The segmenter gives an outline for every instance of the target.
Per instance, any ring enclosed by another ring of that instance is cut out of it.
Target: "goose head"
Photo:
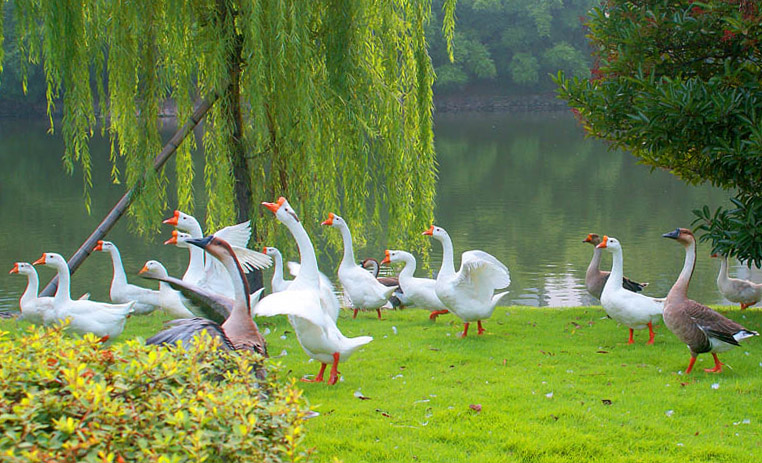
[[[361,266],[366,270],[376,277],[378,277],[380,269],[380,264],[376,259],[372,258],[366,258],[361,262]]]
[[[193,217],[178,210],[175,210],[173,216],[164,220],[162,223],[174,226],[180,230],[187,232],[191,232],[195,229],[200,227],[197,220]]]
[[[15,274],[13,273],[23,274],[27,275],[35,272],[33,265],[27,262],[16,262],[13,267],[9,272],[9,274]]]
[[[440,241],[450,235],[442,228],[431,224],[430,228],[421,234],[431,236]]]
[[[583,241],[583,242],[592,244],[592,245],[597,247],[597,245],[601,243],[601,238],[598,234],[592,233],[591,233],[587,235],[587,236]]]
[[[261,204],[274,213],[276,217],[280,222],[285,224],[290,223],[298,223],[299,219],[293,209],[284,197],[279,197],[277,203],[262,202]]]
[[[381,264],[387,264],[395,262],[407,262],[412,260],[413,255],[405,251],[395,250],[386,250],[384,259],[382,260]]]
[[[146,278],[166,278],[168,275],[166,268],[159,262],[155,260],[148,260],[137,274]]]
[[[280,251],[277,249],[278,248],[265,246],[262,250],[262,253],[269,256],[274,257],[281,255]]]
[[[616,250],[621,250],[621,243],[615,238],[604,235],[600,243],[596,245],[596,248],[609,250],[609,252],[613,252]]]
[[[167,245],[171,244],[181,248],[190,248],[190,245],[188,244],[188,240],[193,239],[191,235],[187,233],[181,232],[177,230],[173,230],[172,237],[165,241],[164,244]]]
[[[112,249],[116,249],[115,245],[111,242],[109,241],[99,240],[96,245],[93,249],[93,251],[111,251]]]
[[[693,234],[689,229],[685,228],[677,228],[670,232],[666,233],[661,236],[668,238],[674,239],[679,242],[685,246],[695,243],[695,238]]]
[[[347,227],[346,223],[343,218],[331,212],[326,220],[320,224],[326,226],[338,227],[342,226]]]
[[[44,253],[41,257],[32,264],[36,265],[40,264],[56,268],[64,266],[68,267],[66,260],[60,254],[54,253]]]

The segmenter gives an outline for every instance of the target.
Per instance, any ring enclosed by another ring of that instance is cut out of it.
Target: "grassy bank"
[[[336,386],[303,383],[305,395],[320,416],[307,421],[307,444],[314,449],[315,461],[374,462],[387,461],[572,462],[727,462],[750,461],[762,457],[762,407],[758,404],[762,383],[762,346],[758,337],[719,357],[727,364],[722,374],[708,374],[702,370],[712,366],[711,355],[701,355],[692,375],[682,375],[689,359],[687,348],[662,326],[658,326],[655,346],[646,346],[647,332],[636,332],[636,345],[626,345],[627,329],[604,317],[599,307],[562,309],[510,307],[498,309],[485,325],[486,335],[457,338],[462,325],[451,316],[442,316],[435,324],[428,321],[426,312],[411,310],[384,313],[385,320],[377,321],[373,313],[360,314],[355,321],[344,311],[338,324],[347,336],[372,335],[375,340],[340,367],[342,378]],[[270,355],[286,366],[294,377],[316,374],[320,364],[308,361],[285,318],[257,320],[267,336]],[[161,316],[144,318],[132,317],[124,336],[149,335],[160,327]],[[762,329],[762,310],[753,308],[743,312],[733,309],[724,313],[752,329]],[[22,324],[2,320],[0,328],[13,331]]]

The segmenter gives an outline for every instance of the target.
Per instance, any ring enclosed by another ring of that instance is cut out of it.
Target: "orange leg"
[[[741,310],[744,310],[752,305],[753,304],[748,304],[742,303],[740,304]]]
[[[464,338],[467,336],[468,328],[469,328],[469,324],[470,323],[466,322],[464,324],[464,330],[459,336],[459,337]]]
[[[378,319],[381,320],[382,318],[381,313],[381,309],[379,308],[377,309]]]
[[[652,322],[647,323],[649,330],[649,339],[647,343],[649,345],[653,345],[654,341],[654,338],[655,334],[653,330]]]
[[[323,376],[327,365],[324,363],[322,363],[318,375],[313,379],[311,379],[301,378],[301,381],[310,383],[315,382],[321,382],[324,380]]]
[[[633,334],[634,331],[631,327],[629,330],[629,337],[628,344],[632,344],[634,343]]]
[[[353,317],[351,318],[356,319],[359,309],[354,309],[353,313]]]
[[[711,369],[705,369],[706,372],[714,373],[718,373],[722,371],[722,362],[720,362],[716,353],[712,353],[715,363],[715,367]]]
[[[337,381],[338,372],[337,368],[339,361],[340,355],[337,351],[333,355],[334,360],[332,365],[330,374],[329,379],[327,383],[329,385],[334,385]]]
[[[482,327],[482,320],[478,321],[478,335],[482,335],[486,330]]]
[[[695,363],[696,359],[696,357],[694,356],[692,356],[687,369],[686,370],[685,374],[690,374],[691,371]]]
[[[439,316],[438,315],[449,313],[449,311],[447,310],[434,310],[436,311],[432,311],[429,317],[430,320],[437,320],[435,319]]]

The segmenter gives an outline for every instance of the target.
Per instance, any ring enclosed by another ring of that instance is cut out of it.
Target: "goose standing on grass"
[[[142,276],[146,274],[158,276],[155,278],[149,278],[159,280],[159,290],[152,292],[150,301],[168,314],[175,318],[193,318],[195,315],[183,302],[181,295],[179,292],[171,288],[170,284],[166,282],[168,275],[166,268],[159,262],[154,260],[148,260],[138,274]]]
[[[596,247],[601,243],[601,239],[599,235],[594,233],[589,233],[583,242],[592,244],[594,248],[593,257],[587,269],[585,277],[585,283],[587,291],[594,297],[600,300],[603,289],[609,277],[610,272],[600,270],[600,265],[602,253],[601,248]],[[634,292],[641,292],[649,283],[639,283],[623,276],[623,285],[624,289]]]
[[[321,367],[317,376],[311,380],[301,378],[306,382],[322,382],[327,364],[332,363],[328,384],[333,386],[338,380],[338,365],[340,361],[346,361],[357,349],[373,340],[371,336],[363,336],[348,338],[342,334],[331,315],[332,307],[326,307],[321,297],[320,276],[313,246],[311,241],[295,212],[284,198],[280,197],[277,203],[261,203],[276,215],[277,220],[286,225],[296,241],[300,254],[301,264],[299,272],[286,290],[263,298],[255,308],[255,315],[262,316],[287,315],[294,329],[300,344],[307,355],[321,363]]]
[[[321,272],[319,274],[320,280],[321,302],[321,306],[325,307],[329,315],[335,322],[339,317],[340,305],[336,296],[333,285],[326,275]],[[272,258],[274,262],[273,269],[273,275],[271,283],[272,292],[278,292],[286,290],[290,285],[292,281],[283,279],[283,260],[280,251],[274,247],[265,247],[262,252]],[[290,274],[294,277],[298,275],[300,268],[300,264],[289,260],[288,265]]]
[[[196,334],[206,331],[210,336],[220,338],[222,350],[250,350],[266,357],[267,353],[265,342],[252,318],[248,284],[245,274],[231,246],[220,238],[211,235],[201,239],[189,239],[187,242],[204,250],[221,262],[233,281],[234,298],[230,299],[189,284],[176,279],[175,283],[180,282],[183,286],[179,287],[187,296],[197,301],[199,305],[214,306],[210,311],[228,312],[224,322],[218,323],[202,317],[174,320],[168,323],[169,327],[146,340],[147,345],[172,345],[178,342],[190,342]],[[144,269],[143,276],[158,277],[149,269]],[[262,288],[253,294],[256,300],[261,294]],[[258,370],[257,376],[262,379],[264,371]]]
[[[53,303],[55,320],[71,320],[68,329],[79,334],[92,333],[107,340],[116,338],[123,331],[126,319],[133,311],[134,301],[122,304],[112,304],[87,300],[72,300],[70,296],[70,272],[67,262],[59,253],[44,253],[41,258],[34,262],[33,265],[42,264],[56,269],[58,276],[58,284]]]
[[[696,257],[696,242],[693,233],[685,228],[678,228],[671,232],[665,233],[663,237],[674,239],[685,247],[685,259],[683,268],[677,280],[669,291],[664,304],[664,321],[666,326],[683,342],[687,344],[691,354],[691,358],[686,373],[690,373],[699,354],[711,352],[713,356],[715,364],[714,368],[704,370],[708,372],[721,372],[723,365],[718,358],[717,353],[724,352],[735,346],[739,346],[740,341],[753,336],[758,336],[757,332],[749,330],[708,307],[688,298],[687,291],[695,267]]]
[[[654,341],[653,324],[659,322],[662,318],[664,300],[652,298],[626,289],[623,285],[623,254],[621,244],[616,238],[604,236],[601,242],[597,245],[595,249],[605,249],[613,254],[612,269],[603,289],[600,300],[603,307],[609,317],[629,328],[629,344],[634,344],[633,333],[634,329],[649,329],[649,339],[646,344],[652,345]]]
[[[243,222],[236,225],[225,227],[215,232],[214,235],[227,242],[236,255],[239,262],[246,271],[266,268],[271,265],[271,258],[258,252],[246,248],[251,234],[250,222]],[[233,281],[226,271],[224,266],[218,261],[202,252],[204,269],[202,274],[195,268],[193,272],[194,277],[201,274],[201,279],[190,282],[210,289],[229,298],[234,297]],[[173,216],[163,221],[163,223],[175,226],[179,231],[187,233],[194,239],[201,239],[203,234],[200,224],[194,217],[177,210]]]
[[[158,291],[128,283],[126,274],[124,269],[119,250],[116,245],[109,241],[99,240],[96,245],[93,251],[109,252],[113,266],[113,276],[110,288],[110,298],[113,303],[126,303],[131,301],[135,301],[134,310],[134,314],[139,315],[148,314],[159,308],[158,301]]]
[[[422,278],[414,277],[416,266],[416,261],[414,256],[406,251],[396,250],[385,250],[385,257],[381,263],[386,264],[397,262],[401,262],[405,264],[398,276],[399,285],[411,304],[417,307],[431,311],[430,320],[436,320],[438,315],[445,314],[449,312],[447,308],[437,296],[435,288],[436,284],[436,280],[427,278]]]
[[[374,258],[365,258],[360,264],[364,269],[368,271],[381,283],[386,286],[392,286],[396,288],[394,292],[388,301],[388,303],[381,307],[392,309],[403,308],[411,304],[399,285],[399,278],[397,277],[379,276],[381,264]]]
[[[19,301],[21,315],[20,320],[25,320],[37,325],[50,325],[55,317],[53,306],[54,297],[38,297],[39,285],[39,278],[37,273],[32,264],[25,262],[16,262],[9,273],[12,274],[16,273],[27,276],[28,281],[27,286]]]
[[[717,286],[721,294],[727,299],[732,302],[739,303],[742,311],[762,300],[762,284],[755,283],[751,281],[735,278],[730,278],[728,274],[728,256],[721,256],[720,260],[721,264],[717,280]],[[719,257],[719,254],[713,254],[712,257]]]
[[[395,291],[396,287],[385,286],[366,270],[355,262],[351,233],[344,219],[330,212],[328,219],[322,222],[321,225],[338,228],[342,236],[344,247],[344,254],[338,270],[338,277],[346,293],[349,297],[353,310],[353,319],[357,316],[358,310],[376,310],[380,321],[381,317],[381,307],[387,304],[389,298]]]
[[[443,228],[432,225],[423,235],[428,235],[441,242],[443,249],[441,268],[437,276],[435,288],[437,296],[451,312],[464,321],[464,329],[460,337],[466,337],[470,322],[478,321],[478,335],[483,334],[482,320],[490,317],[501,298],[508,294],[508,291],[492,295],[495,290],[507,287],[511,283],[508,268],[493,256],[483,251],[477,250],[467,251],[462,254],[460,270],[456,273],[454,266],[453,246],[450,236]]]

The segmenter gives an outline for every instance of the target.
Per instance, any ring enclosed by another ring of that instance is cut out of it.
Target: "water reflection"
[[[458,266],[461,251],[480,248],[496,256],[509,267],[512,279],[510,294],[503,303],[539,306],[570,306],[598,304],[584,289],[584,273],[592,254],[592,246],[581,242],[589,232],[614,235],[623,242],[625,274],[639,281],[651,282],[646,292],[653,296],[664,296],[682,267],[684,251],[672,241],[661,238],[662,233],[692,222],[691,210],[708,203],[712,208],[727,201],[724,192],[710,187],[689,187],[667,173],[636,164],[632,156],[608,151],[605,144],[585,138],[575,121],[566,112],[516,115],[470,114],[438,115],[435,127],[439,166],[437,224],[447,229],[453,240]],[[60,159],[63,147],[59,136],[46,135],[46,123],[0,120],[0,224],[0,270],[7,269],[0,278],[0,309],[14,308],[25,285],[24,278],[6,274],[16,260],[36,260],[43,251],[57,251],[69,257],[123,193],[121,187],[109,183],[109,167],[103,156],[94,156],[93,215],[87,216],[83,210],[81,174],[77,172],[71,177],[64,175]],[[120,247],[129,279],[145,286],[154,286],[134,275],[148,258],[162,261],[172,274],[182,274],[187,263],[187,251],[161,245],[170,231],[144,239],[131,235],[124,220],[107,237]],[[108,255],[98,253],[87,260],[72,280],[72,293],[90,291],[95,299],[107,299],[112,267]],[[700,244],[696,273],[689,295],[708,304],[723,303],[714,283],[720,263],[708,257],[709,247]],[[320,264],[324,272],[335,275],[341,252],[324,253]],[[372,243],[356,252],[357,257],[383,257],[383,245]],[[730,274],[761,281],[760,274],[735,264]],[[431,269],[439,269],[441,246],[433,240]],[[92,153],[109,153],[106,141],[94,140]],[[53,275],[48,268],[39,269],[43,285]],[[602,266],[607,270],[612,259],[605,253]]]

